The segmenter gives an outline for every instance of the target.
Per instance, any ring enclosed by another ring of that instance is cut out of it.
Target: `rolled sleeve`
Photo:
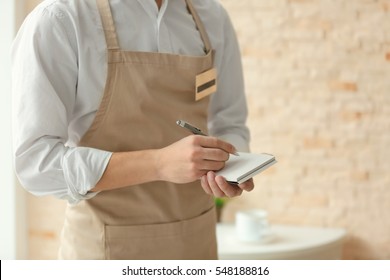
[[[14,42],[11,55],[12,61],[13,143],[15,171],[23,187],[35,195],[52,195],[73,203],[93,197],[95,193],[89,192],[101,178],[111,156],[110,152],[84,147],[71,147],[67,146],[69,124],[75,107],[76,91],[78,80],[78,67],[77,52],[69,41],[68,34],[54,13],[42,8],[37,8],[25,21]]]
[[[81,147],[79,148],[75,148],[68,150],[64,157],[62,162],[64,177],[68,187],[68,200],[72,203],[76,203],[81,200],[93,198],[97,193],[89,191],[95,186],[102,176],[111,157],[112,153],[95,149]]]

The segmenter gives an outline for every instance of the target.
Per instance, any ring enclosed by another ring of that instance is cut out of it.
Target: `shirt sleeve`
[[[110,152],[84,147],[68,147],[66,143],[68,136],[68,126],[75,103],[78,73],[77,51],[71,44],[67,33],[57,15],[63,16],[63,14],[55,14],[45,9],[37,9],[26,18],[12,46],[12,88],[13,110],[13,144],[15,171],[23,187],[35,195],[53,195],[59,198],[67,200],[71,203],[76,203],[81,200],[93,197],[96,193],[89,192],[100,179],[108,163],[111,156]]]
[[[221,48],[216,50],[218,58],[217,64],[218,76],[218,88],[216,93],[211,96],[211,105],[209,111],[209,130],[211,134],[232,143],[240,151],[246,152],[249,151],[249,140],[250,136],[249,131],[246,125],[246,121],[248,113],[244,85],[242,64],[241,59],[241,55],[236,35],[230,19],[224,8],[221,8],[221,13],[223,20],[223,35]]]

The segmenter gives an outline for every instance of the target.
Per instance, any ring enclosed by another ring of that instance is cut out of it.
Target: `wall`
[[[360,0],[259,0],[243,1],[221,0],[231,16],[237,31],[243,55],[248,100],[250,112],[249,123],[252,133],[252,152],[269,152],[275,154],[279,163],[261,176],[256,177],[256,190],[228,204],[223,219],[232,221],[236,209],[257,207],[268,209],[272,223],[297,224],[330,227],[342,227],[349,230],[343,258],[352,259],[390,259],[390,145],[390,1]]]
[[[390,259],[390,160],[390,116],[390,0],[248,0],[244,1],[220,0],[230,14],[236,28],[242,51],[250,116],[248,123],[252,132],[252,152],[273,152],[280,163],[256,178],[257,188],[252,192],[230,201],[223,214],[224,221],[232,221],[237,209],[257,207],[267,209],[272,223],[277,223],[347,228],[348,232],[344,253],[345,259]],[[55,258],[63,214],[63,203],[49,198],[29,198],[31,258]],[[27,3],[40,2],[31,0]]]
[[[10,1],[0,1],[0,8],[0,90],[1,94],[0,109],[0,126],[2,130],[0,141],[0,155],[2,166],[0,170],[1,185],[0,208],[0,223],[2,227],[0,234],[0,259],[4,260],[8,259],[27,258],[26,241],[27,241],[25,213],[25,197],[23,192],[20,187],[15,184],[15,178],[12,167],[11,134],[11,91],[10,72],[11,62],[9,54],[11,45],[16,31],[16,26],[20,19],[20,14],[16,11],[20,10],[20,1],[16,2]]]
[[[25,4],[25,8],[26,14],[28,13],[36,6],[41,2],[43,1],[40,0],[24,0]]]

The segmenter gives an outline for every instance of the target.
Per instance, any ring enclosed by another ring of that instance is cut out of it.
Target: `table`
[[[220,259],[248,259],[260,260],[285,259],[305,260],[312,259],[321,260],[342,259],[342,247],[346,232],[343,228],[326,228],[285,225],[271,225],[270,230],[271,234],[263,240],[258,242],[243,242],[238,239],[235,230],[235,225],[232,223],[217,223],[218,254]]]

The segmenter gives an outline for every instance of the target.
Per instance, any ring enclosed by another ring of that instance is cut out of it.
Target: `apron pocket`
[[[140,260],[155,259],[217,259],[217,250],[215,230],[216,216],[214,208],[196,218],[170,223],[141,225],[117,226],[105,225],[105,249],[106,259],[129,259],[127,260],[136,259]]]

